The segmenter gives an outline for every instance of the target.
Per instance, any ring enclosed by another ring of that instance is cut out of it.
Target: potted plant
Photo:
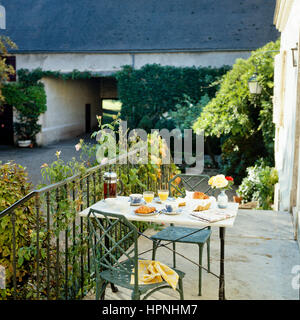
[[[17,142],[19,147],[32,147],[35,139],[36,134],[40,131],[41,126],[31,119],[27,119],[25,122],[23,118],[22,121],[14,123],[14,129],[16,133],[17,137]]]

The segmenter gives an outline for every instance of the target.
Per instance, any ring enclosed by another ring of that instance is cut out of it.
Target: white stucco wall
[[[282,76],[284,77],[283,85],[282,89],[284,93],[283,99],[280,107],[283,108],[283,118],[282,125],[277,125],[278,132],[276,136],[276,143],[278,143],[277,152],[277,162],[276,164],[279,175],[279,210],[291,210],[290,197],[292,192],[297,193],[292,187],[293,169],[296,164],[294,164],[295,140],[295,135],[297,96],[297,75],[300,61],[298,61],[298,66],[294,68],[292,61],[292,53],[291,48],[295,48],[300,39],[300,1],[296,0],[292,1],[289,1],[289,10],[282,10],[280,21],[277,17],[277,27],[281,32],[281,54],[286,53],[286,60]],[[297,200],[298,204],[300,205],[300,199]],[[281,16],[286,13],[286,17]],[[299,51],[295,51],[297,56]]]
[[[44,70],[70,72],[76,69],[80,71],[109,72],[109,71],[120,70],[123,65],[133,65],[137,68],[139,68],[146,64],[156,63],[161,65],[182,66],[210,66],[219,67],[225,65],[232,65],[237,58],[247,58],[250,56],[250,52],[241,51],[233,52],[227,51],[229,52],[219,52],[179,53],[161,53],[109,54],[92,53],[90,54],[76,53],[54,54],[17,54],[16,63],[18,69],[22,68],[32,70],[32,69],[41,68]]]
[[[85,132],[85,104],[91,104],[91,115],[92,125],[96,125],[96,114],[100,114],[100,85],[98,81],[88,80],[61,80],[49,78],[43,78],[42,80],[45,86],[47,98],[47,112],[41,116],[42,131],[37,138],[39,144],[47,144],[59,140],[74,137]]]
[[[237,52],[210,52],[188,53],[179,53],[139,54],[134,55],[135,68],[140,68],[146,64],[152,64],[154,63],[164,65],[164,66],[169,65],[177,67],[187,66],[185,67],[200,66],[205,66],[220,67],[224,65],[233,65],[237,58],[243,58],[247,59],[250,55],[250,52],[244,52],[241,51]]]

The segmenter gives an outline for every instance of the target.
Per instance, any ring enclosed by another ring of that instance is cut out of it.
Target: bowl
[[[137,204],[141,202],[143,197],[142,194],[132,194],[128,197],[130,198],[130,203],[135,204]]]

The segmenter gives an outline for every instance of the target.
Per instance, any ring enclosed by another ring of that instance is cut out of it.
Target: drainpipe
[[[132,63],[132,67],[135,68],[135,54],[131,54]]]

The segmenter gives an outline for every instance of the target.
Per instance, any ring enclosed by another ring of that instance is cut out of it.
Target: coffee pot
[[[103,177],[104,183],[104,199],[109,198],[115,198],[119,195],[122,194],[124,187],[122,181],[117,178],[117,174],[116,173],[109,170],[109,172],[105,172]],[[117,192],[117,182],[120,182],[121,188],[120,192]]]

